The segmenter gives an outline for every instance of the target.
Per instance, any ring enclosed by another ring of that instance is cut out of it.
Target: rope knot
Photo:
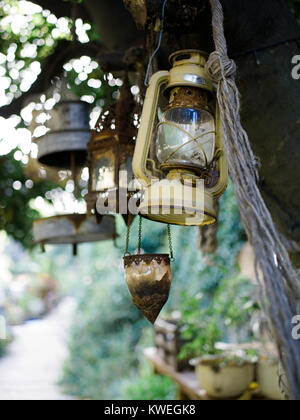
[[[226,78],[231,78],[236,74],[237,68],[235,62],[226,55],[220,53],[216,51],[210,54],[210,55],[206,65],[206,70],[213,82],[217,83]]]

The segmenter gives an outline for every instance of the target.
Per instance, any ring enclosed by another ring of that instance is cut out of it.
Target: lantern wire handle
[[[156,55],[159,51],[161,47],[163,37],[164,29],[165,12],[166,4],[168,0],[164,0],[164,2],[162,8],[161,22],[161,26],[158,43],[156,48],[149,60],[148,66],[144,83],[147,88],[148,86],[149,79],[151,68],[152,63]]]

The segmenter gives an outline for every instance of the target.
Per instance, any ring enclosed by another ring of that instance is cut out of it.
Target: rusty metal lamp
[[[38,159],[41,164],[55,168],[71,170],[74,183],[75,197],[78,191],[78,174],[85,164],[87,156],[87,144],[90,138],[89,117],[89,110],[87,104],[75,99],[69,91],[67,94],[63,91],[62,100],[54,108],[51,112],[51,118],[48,126],[49,130],[46,135],[36,140],[38,147]],[[95,242],[110,239],[115,239],[117,235],[116,232],[115,220],[113,216],[106,216],[79,214],[74,213],[35,220],[33,226],[33,230],[34,242],[41,245],[43,251],[45,251],[45,245],[52,245],[69,244],[73,245],[73,254],[77,255],[77,244],[91,242]]]
[[[60,100],[48,114],[49,119],[47,123],[48,132],[43,136],[35,140],[38,146],[38,161],[43,165],[59,168],[74,170],[74,167],[81,167],[86,163],[87,151],[87,147],[90,137],[89,112],[89,104],[79,100],[70,90],[65,79],[56,81],[53,91],[61,96]]]
[[[142,235],[142,218],[139,216],[139,223],[138,246],[137,254],[131,255],[129,251],[130,226],[128,226],[126,242],[126,247],[124,257],[125,279],[134,304],[153,325],[168,299],[172,281],[171,263],[174,259],[173,254],[170,226],[168,226],[168,230],[170,254],[143,254],[141,249]]]
[[[133,160],[133,168],[135,176],[144,186],[144,195],[139,208],[142,215],[153,220],[171,224],[204,226],[212,224],[218,219],[214,207],[214,200],[220,196],[226,189],[228,180],[228,164],[223,146],[222,131],[219,110],[214,92],[214,88],[205,70],[207,55],[201,51],[185,50],[173,54],[170,58],[173,68],[169,71],[160,71],[152,76],[146,95]],[[154,156],[148,153],[155,147]]]
[[[107,107],[103,110],[92,133],[91,139],[88,145],[89,179],[89,184],[88,193],[85,198],[88,206],[88,214],[95,214],[99,208],[99,202],[102,202],[106,212],[121,213],[127,222],[130,215],[128,215],[127,203],[130,196],[130,184],[133,180],[132,161],[139,120],[137,105],[131,93],[129,83],[127,78],[125,78],[118,101]]]
[[[69,214],[65,215],[55,216],[34,221],[33,230],[35,242],[36,243],[41,245],[43,250],[45,249],[45,245],[73,245],[74,255],[77,255],[77,244],[97,242],[116,238],[115,218],[112,216],[104,216],[97,220],[95,216],[88,217],[84,214]]]

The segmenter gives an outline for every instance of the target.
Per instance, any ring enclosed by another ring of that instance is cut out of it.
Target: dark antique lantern
[[[86,163],[87,147],[90,137],[89,114],[89,105],[79,100],[70,90],[65,80],[61,81],[57,81],[54,88],[54,92],[60,96],[60,101],[56,104],[52,110],[48,111],[48,120],[46,125],[49,130],[45,135],[35,140],[38,146],[38,159],[41,164],[53,167],[73,170],[74,166],[81,167]]]
[[[89,117],[89,110],[88,105],[76,99],[62,83],[61,100],[50,112],[50,120],[47,125],[49,130],[44,136],[36,140],[38,147],[38,159],[41,164],[60,169],[71,170],[74,186],[75,196],[77,196],[78,190],[78,175],[86,163],[87,153],[87,144],[90,138]],[[34,240],[35,243],[41,244],[43,250],[47,244],[54,245],[65,244],[69,244],[73,245],[73,251],[75,256],[77,253],[77,244],[91,242],[101,241],[116,238],[116,233],[115,220],[113,216],[106,216],[79,214],[73,213],[35,220],[33,228]]]
[[[134,189],[134,180],[132,168],[132,160],[139,121],[138,106],[131,93],[128,79],[126,78],[120,92],[120,96],[118,100],[104,109],[100,116],[92,133],[91,141],[88,145],[89,177],[89,190],[86,198],[89,214],[109,212],[122,214],[126,220],[128,213],[127,204],[130,196]]]

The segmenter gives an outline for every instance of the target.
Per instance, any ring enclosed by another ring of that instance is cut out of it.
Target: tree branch
[[[62,40],[58,44],[55,50],[42,64],[42,70],[36,81],[32,86],[30,90],[17,99],[13,100],[11,104],[0,108],[0,117],[8,118],[12,115],[19,115],[24,105],[25,100],[30,96],[41,94],[49,88],[51,80],[56,76],[60,76],[62,72],[63,66],[65,63],[73,58],[77,58],[86,55],[96,59],[101,50],[101,46],[99,44],[95,43],[82,44],[78,42],[74,43],[70,41]]]
[[[40,6],[44,9],[50,10],[57,18],[63,17],[67,17],[72,18],[73,10],[73,6],[72,2],[70,2],[59,0],[60,1],[54,0],[32,0],[32,2]],[[90,21],[92,20],[89,13],[84,5],[78,3],[76,6],[78,15],[84,20]]]

